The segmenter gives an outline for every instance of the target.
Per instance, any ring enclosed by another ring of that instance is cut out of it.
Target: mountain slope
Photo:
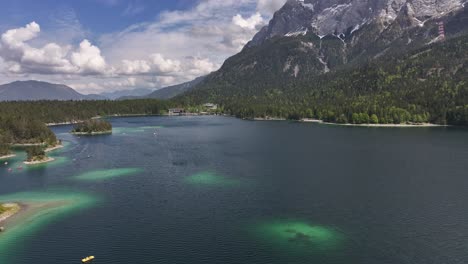
[[[35,81],[18,81],[3,85],[0,85],[0,101],[18,101],[41,100],[83,100],[88,99],[86,95],[82,95],[71,88],[65,85],[55,84],[45,82]]]
[[[167,87],[157,90],[150,94],[146,96],[144,97],[146,98],[163,99],[169,99],[181,94],[185,92],[190,90],[204,80],[205,76],[203,76],[195,79],[189,82],[184,83],[177,85]]]
[[[382,21],[382,16],[376,16],[369,20],[365,17],[358,27],[349,28],[343,33],[338,35],[334,32],[325,36],[320,36],[312,29],[295,34],[275,35],[263,39],[254,45],[250,43],[238,54],[228,59],[220,70],[210,75],[194,89],[178,99],[186,103],[195,104],[209,101],[222,104],[234,114],[241,116],[272,115],[285,117],[289,115],[304,117],[309,116],[337,122],[351,121],[354,113],[387,116],[399,109],[399,118],[382,118],[383,122],[398,120],[413,121],[418,120],[442,123],[455,121],[450,116],[468,104],[466,90],[468,74],[466,68],[468,55],[466,51],[467,46],[468,12],[455,1],[448,1],[443,4],[451,12],[437,12],[432,18],[430,14],[424,15],[424,23],[420,20],[428,6],[420,7],[415,11],[414,5],[422,1],[404,1],[391,20]],[[291,0],[274,17],[269,27],[278,24],[289,25],[287,20],[294,15],[281,15],[288,5],[302,6],[304,2]],[[445,23],[447,41],[439,34],[439,22]],[[428,5],[437,10],[438,1]],[[447,90],[457,95],[450,100]],[[260,32],[254,40],[264,34]],[[459,7],[452,10],[453,5]]]

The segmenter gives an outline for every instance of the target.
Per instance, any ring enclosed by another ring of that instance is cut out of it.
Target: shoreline
[[[387,128],[402,128],[429,127],[448,127],[448,125],[441,125],[429,123],[419,123],[421,124],[414,123],[392,124],[358,124],[346,123],[342,124],[338,123],[325,122],[321,120],[315,119],[303,119],[298,122],[308,123],[312,123],[328,125],[343,126],[365,127]]]
[[[85,133],[87,132],[69,132],[73,135],[87,136],[100,135],[112,134],[114,132],[111,130],[107,131],[97,132]]]
[[[48,209],[58,207],[65,203],[62,201],[47,202],[48,201],[16,201],[10,203],[15,204],[19,207],[15,212],[10,214],[2,219],[0,217],[0,225],[6,229],[2,232],[0,232],[0,241],[3,233],[7,233],[12,230],[18,229],[19,228],[23,228],[24,223],[25,219],[28,220],[33,216],[38,213],[42,212],[46,212]],[[8,203],[7,201],[2,204]]]
[[[283,118],[276,118],[270,117],[262,118],[256,117],[252,119],[248,119],[246,120],[255,121],[287,121],[287,119]]]
[[[43,143],[27,143],[23,144],[11,144],[12,147],[25,147],[40,146],[44,146],[47,144]]]
[[[50,123],[46,123],[45,125],[49,127],[58,126],[69,125],[83,123],[83,121],[69,121],[67,122]]]
[[[254,121],[295,121],[303,123],[311,123],[327,125],[347,126],[364,127],[387,128],[411,128],[422,127],[426,128],[431,127],[449,127],[452,125],[444,125],[429,123],[424,123],[418,124],[414,123],[396,124],[356,124],[348,123],[344,124],[338,123],[326,122],[322,120],[316,119],[310,119],[306,118],[299,120],[289,120],[285,118],[271,117],[262,118],[260,117],[256,117],[252,118],[240,118],[241,120]],[[113,115],[101,116],[92,117],[92,119],[107,118],[115,118],[136,117],[159,116],[163,117],[184,116],[218,116],[235,117],[230,115],[222,114],[212,114],[190,113],[185,113],[181,115],[157,114],[117,114]],[[46,126],[55,126],[68,125],[81,123],[84,121],[70,121],[72,122],[52,123],[47,123]],[[100,133],[71,133],[77,135],[90,135],[111,134],[109,133],[104,133],[98,132]]]
[[[48,158],[38,161],[24,161],[23,163],[26,165],[34,165],[46,163],[54,161],[55,159],[51,157],[46,157]]]
[[[11,158],[16,157],[16,154],[10,154],[8,155],[0,156],[0,160],[8,159]]]
[[[5,207],[10,208],[9,210],[1,214],[0,215],[0,226],[7,223],[7,220],[16,215],[21,213],[25,208],[25,206],[19,203],[14,202],[12,203],[6,203],[0,204],[1,205]]]
[[[41,146],[47,146],[47,144],[45,143],[28,143],[24,144],[11,144],[12,147],[24,147]],[[51,147],[49,147],[44,150],[45,152],[49,152],[58,149],[62,148],[65,146],[62,144],[58,144],[60,142],[57,142],[57,144]],[[1,156],[0,158],[1,160]]]
[[[58,145],[51,147],[45,149],[44,152],[47,152],[45,153],[49,152],[59,149],[63,148],[64,146],[65,145],[62,144]]]

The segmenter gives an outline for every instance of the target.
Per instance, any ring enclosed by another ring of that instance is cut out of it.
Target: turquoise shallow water
[[[115,178],[133,175],[136,174],[143,172],[143,170],[142,169],[134,168],[120,168],[116,169],[110,169],[96,170],[88,172],[75,176],[75,179],[85,181],[102,181],[109,180]]]
[[[15,216],[15,223],[9,223],[5,232],[1,234],[0,241],[0,263],[12,263],[18,255],[25,254],[23,247],[19,246],[28,242],[29,238],[37,234],[41,234],[40,230],[47,226],[52,225],[57,221],[79,211],[91,206],[97,201],[94,197],[81,193],[70,191],[56,191],[51,190],[44,192],[26,192],[0,196],[0,203],[5,202],[19,202],[23,208],[19,215]]]
[[[71,126],[53,128],[67,144],[63,149],[50,153],[58,161],[17,171],[24,154],[8,161],[15,171],[7,173],[8,166],[0,164],[0,201],[21,201],[49,205],[46,209],[20,219],[28,224],[10,228],[7,233],[0,234],[0,264],[72,264],[89,255],[95,255],[99,264],[131,263],[212,264],[224,263],[293,264],[316,263],[326,264],[351,263],[420,264],[463,263],[468,257],[465,238],[468,234],[467,187],[468,153],[467,130],[451,128],[391,129],[359,128],[283,122],[254,122],[222,117],[141,117],[110,119],[115,129],[114,134],[91,137],[78,137],[67,134]]]

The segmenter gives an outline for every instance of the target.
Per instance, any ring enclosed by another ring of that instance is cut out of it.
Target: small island
[[[55,158],[48,157],[46,154],[46,150],[44,146],[39,145],[35,146],[31,146],[26,148],[27,158],[27,160],[23,163],[27,165],[32,165],[50,162],[55,160],[53,159]]]
[[[83,121],[85,122],[75,125],[75,126],[71,132],[72,134],[77,135],[97,135],[108,134],[112,134],[112,127],[111,123],[105,120],[90,119],[92,120]]]

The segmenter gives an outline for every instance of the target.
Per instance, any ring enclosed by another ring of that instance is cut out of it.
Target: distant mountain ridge
[[[114,91],[110,92],[106,92],[100,93],[100,95],[113,100],[116,99],[123,97],[131,97],[135,96],[136,97],[148,95],[154,91],[152,89],[140,88],[136,88],[138,89],[126,90]]]
[[[191,90],[204,80],[206,76],[201,76],[191,81],[176,85],[165,87],[143,96],[124,96],[117,99],[121,100],[136,99],[143,98],[162,99],[167,100],[165,99],[170,99]]]
[[[92,100],[101,99],[103,98],[96,95],[84,95],[65,85],[59,84],[55,84],[46,82],[30,80],[31,81],[16,81],[8,84],[0,85],[0,101],[24,101],[47,100]]]

